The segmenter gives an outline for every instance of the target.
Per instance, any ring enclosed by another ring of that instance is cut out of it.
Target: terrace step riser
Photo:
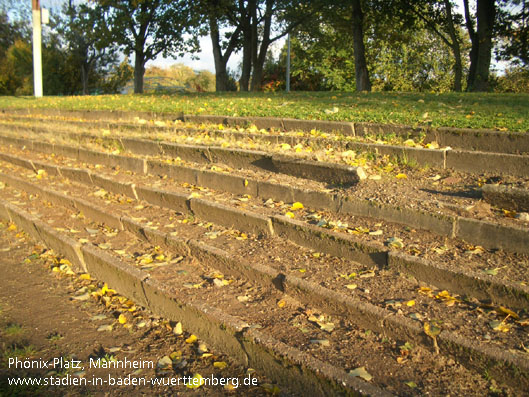
[[[68,117],[80,118],[97,122],[103,119],[108,120],[101,125],[110,126],[118,126],[123,123],[115,123],[114,120],[131,120],[137,117],[147,119],[168,120],[172,121],[179,120],[196,123],[203,123],[220,124],[230,127],[244,127],[254,124],[258,129],[294,130],[308,132],[314,129],[328,133],[337,133],[348,136],[383,135],[393,134],[407,138],[418,138],[424,135],[426,143],[436,141],[441,146],[448,146],[468,151],[479,151],[497,153],[529,153],[529,136],[525,133],[492,131],[494,130],[443,127],[435,128],[360,122],[343,122],[311,121],[265,117],[233,117],[172,114],[160,114],[144,112],[66,111],[60,111],[47,109],[31,110],[6,109],[5,113],[20,115],[37,115],[41,114]],[[76,123],[83,124],[82,120]]]
[[[0,141],[20,147],[25,147],[45,153],[55,153],[80,160],[103,164],[118,165],[132,171],[143,168],[143,173],[151,173],[155,175],[166,175],[180,182],[202,185],[206,187],[228,191],[235,194],[250,194],[265,199],[270,198],[287,202],[299,201],[312,208],[328,210],[351,215],[373,218],[431,231],[442,236],[462,239],[470,243],[490,249],[498,249],[525,254],[529,254],[529,231],[525,228],[513,226],[504,226],[489,222],[460,217],[441,215],[358,200],[353,197],[329,194],[251,180],[240,177],[167,164],[161,162],[107,154],[102,152],[92,152],[85,157],[86,149],[80,152],[71,147],[11,137],[0,136]],[[126,168],[132,163],[131,168]]]
[[[351,236],[344,236],[336,232],[329,231],[288,218],[275,216],[270,218],[257,214],[228,207],[196,198],[190,198],[184,195],[142,187],[137,187],[102,177],[88,171],[66,168],[73,181],[88,181],[111,192],[137,199],[142,199],[152,204],[161,206],[209,220],[225,227],[230,227],[260,235],[271,236],[275,234],[307,248],[366,264],[392,268],[410,274],[418,279],[461,294],[471,296],[483,300],[491,299],[512,308],[521,309],[526,308],[529,300],[529,293],[513,283],[509,285],[494,282],[479,274],[456,272],[434,263],[404,254],[389,252],[379,244],[366,243]],[[36,166],[49,170],[51,175],[60,175],[64,167],[52,166],[42,163],[16,158],[19,165],[31,169]],[[8,161],[15,156],[0,153],[0,159]]]

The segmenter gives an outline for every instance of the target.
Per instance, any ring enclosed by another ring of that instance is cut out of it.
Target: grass
[[[115,95],[76,97],[46,97],[38,99],[31,97],[0,97],[0,108],[47,108],[71,110],[101,110],[144,111],[160,113],[175,113],[235,116],[267,116],[306,119],[387,123],[438,127],[485,128],[503,131],[529,131],[529,94],[455,93],[438,94],[422,93],[383,93],[293,92],[288,94],[280,93],[195,93],[168,95]],[[334,113],[333,108],[339,109]]]
[[[6,326],[3,332],[4,336],[10,337],[14,337],[22,335],[24,332],[23,328],[19,325],[14,323],[11,323]]]
[[[16,357],[20,359],[32,357],[37,353],[37,351],[34,346],[30,345],[26,346],[13,345],[4,350],[2,354],[4,363],[8,363],[9,358],[14,358]]]

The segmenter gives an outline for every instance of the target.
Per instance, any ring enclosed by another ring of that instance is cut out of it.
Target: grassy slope
[[[367,94],[320,92],[294,92],[289,94],[283,93],[203,93],[172,95],[117,95],[82,97],[45,97],[38,100],[30,97],[17,98],[11,97],[0,97],[0,108],[14,107],[110,110],[168,112],[192,114],[207,114],[233,116],[266,116],[345,121],[360,121],[416,125],[446,126],[476,128],[487,128],[505,131],[518,131],[529,132],[529,94],[485,94],[463,93],[434,94],[418,93],[371,93]],[[333,113],[332,108],[339,110]]]

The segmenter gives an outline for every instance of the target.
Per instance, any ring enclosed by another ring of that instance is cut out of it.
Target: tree
[[[185,51],[198,52],[198,42],[195,30],[198,26],[200,13],[194,12],[191,0],[99,0],[105,12],[106,24],[109,30],[109,34],[128,56],[134,53],[134,93],[143,93],[143,79],[145,71],[145,64],[159,55],[175,57],[177,55],[183,56]],[[190,39],[184,38],[186,33],[191,35]]]
[[[97,4],[82,4],[78,6],[74,5],[72,0],[70,0],[64,9],[64,16],[57,29],[61,34],[63,39],[68,50],[68,63],[74,66],[80,73],[73,73],[74,77],[80,76],[81,91],[84,96],[89,93],[89,86],[91,82],[94,86],[100,77],[97,73],[113,67],[117,67],[118,61],[117,46],[108,39],[105,35],[103,14],[101,6]],[[77,88],[76,81],[71,81],[71,89]]]
[[[306,6],[302,3],[283,0],[271,0],[257,1],[248,1],[248,12],[245,16],[247,20],[243,27],[243,36],[250,37],[250,40],[244,40],[243,44],[243,57],[250,52],[251,56],[251,68],[252,72],[251,83],[251,90],[254,91],[261,89],[265,61],[270,45],[288,34],[307,19],[311,14],[313,9]],[[248,72],[249,68],[245,70],[243,66],[243,74]]]
[[[364,15],[360,0],[352,0],[352,16],[353,48],[355,63],[355,69],[356,91],[371,91],[371,85],[367,65],[364,38]]]
[[[489,82],[490,68],[493,44],[492,43],[496,16],[497,12],[496,7],[495,0],[476,0],[476,10],[475,21],[471,13],[468,0],[463,0],[466,24],[472,45],[470,53],[470,67],[467,80],[467,91],[488,91],[490,88]],[[477,30],[474,26],[477,25]]]
[[[463,67],[461,46],[463,41],[458,28],[462,22],[462,16],[453,13],[454,6],[451,0],[427,0],[423,1],[405,0],[397,0],[393,7],[398,7],[401,11],[401,17],[413,23],[415,23],[409,18],[416,18],[423,22],[428,29],[434,34],[438,36],[451,50],[454,64],[453,65],[454,76],[453,89],[458,92],[462,91]]]
[[[511,2],[514,7],[511,11],[502,13],[501,27],[500,27],[502,39],[498,53],[498,59],[503,60],[510,61],[517,66],[529,66],[529,2],[526,0],[514,0]]]
[[[215,78],[216,92],[229,91],[232,87],[227,69],[228,60],[235,51],[240,48],[240,36],[242,28],[237,21],[237,16],[243,6],[242,0],[237,2],[228,0],[207,0],[202,3],[202,12],[207,16],[207,20],[210,37],[212,44],[216,75]],[[221,30],[227,31],[231,27],[232,29],[221,35]]]

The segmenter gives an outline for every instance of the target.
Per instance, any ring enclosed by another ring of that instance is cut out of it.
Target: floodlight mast
[[[42,32],[41,17],[40,0],[32,0],[32,12],[33,34],[33,60],[34,82],[34,96],[38,98],[43,97],[42,69],[42,50],[41,52],[42,44]]]

